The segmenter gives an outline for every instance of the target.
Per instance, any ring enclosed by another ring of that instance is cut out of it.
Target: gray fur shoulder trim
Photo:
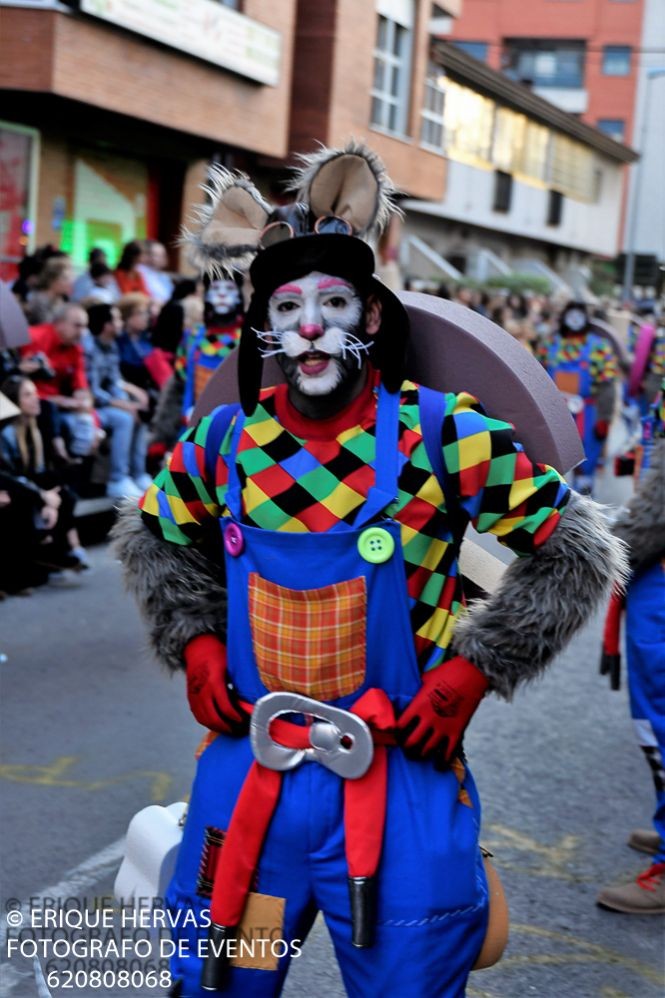
[[[600,506],[592,500],[573,493],[557,527],[552,534],[532,556],[516,559],[506,571],[499,589],[485,602],[475,602],[459,620],[453,638],[454,651],[470,660],[487,676],[492,690],[505,699],[511,698],[517,686],[538,676],[596,610],[601,607],[615,585],[624,586],[629,576],[624,544],[613,536]]]
[[[213,633],[225,641],[226,629],[226,591],[220,568],[193,547],[173,544],[156,537],[143,522],[140,511],[134,503],[128,501],[121,508],[111,536],[116,554],[123,564],[125,584],[136,600],[149,629],[150,643],[157,657],[170,670],[175,671],[184,667],[183,655],[185,644],[200,634]]]
[[[161,390],[153,418],[150,427],[152,440],[164,444],[167,449],[171,449],[183,431],[182,413],[185,387],[183,381],[174,373]]]
[[[630,550],[630,561],[633,569],[638,570],[643,565],[665,553],[665,439],[659,439],[654,444],[649,467],[628,504],[619,514],[612,527],[614,533],[626,543]]]

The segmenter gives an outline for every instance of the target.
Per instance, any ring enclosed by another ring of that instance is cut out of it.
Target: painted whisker
[[[361,367],[363,358],[361,351],[368,352],[373,343],[364,343],[353,334],[346,331],[341,346],[342,357],[346,357],[347,352],[356,359],[359,368]]]
[[[278,331],[272,330],[259,330],[253,327],[252,330],[260,341],[271,345],[268,347],[259,347],[260,356],[264,359],[286,353],[283,346],[275,346],[275,340],[280,342],[282,335]]]

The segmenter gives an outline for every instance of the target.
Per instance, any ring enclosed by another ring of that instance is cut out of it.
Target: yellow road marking
[[[495,862],[499,867],[517,872],[542,877],[549,877],[574,882],[593,882],[593,878],[589,878],[570,872],[569,867],[576,855],[581,840],[577,836],[565,835],[555,844],[548,846],[544,845],[537,840],[516,830],[500,824],[486,825],[487,839],[483,835],[483,844],[491,851],[495,853]],[[526,867],[503,857],[501,853],[507,849],[536,856],[539,862],[532,867]]]
[[[663,975],[642,962],[580,938],[573,938],[560,932],[524,924],[512,924],[511,932],[533,936],[558,942],[587,951],[582,953],[564,954],[535,954],[507,956],[496,965],[496,969],[509,969],[519,966],[532,964],[543,965],[560,965],[598,962],[616,966],[621,966],[657,985],[663,985]]]
[[[172,782],[172,776],[165,771],[135,770],[112,777],[99,780],[84,780],[72,778],[68,775],[73,767],[80,761],[80,756],[60,756],[51,763],[44,765],[10,764],[0,764],[0,777],[13,782],[43,786],[76,788],[87,791],[97,791],[113,785],[139,779],[146,779],[150,781],[152,802],[159,802],[167,798]]]

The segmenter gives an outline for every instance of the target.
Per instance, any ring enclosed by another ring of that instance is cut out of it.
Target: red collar
[[[378,382],[378,374],[370,369],[368,378],[359,396],[334,415],[326,419],[310,419],[301,414],[288,399],[288,386],[284,383],[272,389],[274,393],[276,414],[278,420],[285,429],[299,438],[321,440],[334,440],[343,432],[355,426],[374,423],[376,416],[376,405],[373,391]]]

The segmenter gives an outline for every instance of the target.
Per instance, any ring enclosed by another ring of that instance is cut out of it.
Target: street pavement
[[[482,842],[492,851],[509,899],[512,927],[508,950],[499,966],[470,976],[469,998],[655,998],[663,994],[663,919],[656,917],[629,917],[602,911],[593,903],[600,886],[632,878],[649,863],[624,843],[633,826],[649,827],[654,796],[647,768],[633,739],[625,689],[612,693],[597,671],[601,621],[594,618],[541,680],[518,694],[510,705],[490,697],[483,703],[470,728],[465,745],[484,805]],[[91,909],[97,898],[110,895],[128,822],[134,813],[150,803],[169,803],[186,798],[194,771],[194,751],[201,733],[187,710],[182,677],[169,678],[151,659],[137,612],[122,588],[119,568],[106,545],[92,550],[93,569],[76,589],[42,589],[29,598],[13,598],[0,604],[1,735],[0,778],[3,832],[0,860],[3,917],[8,898],[25,903],[46,893],[84,898]],[[294,961],[285,992],[288,997],[318,995],[334,998],[345,995],[325,928],[318,921],[300,959]],[[30,998],[49,995],[30,959],[16,957],[2,968],[1,998]],[[51,993],[80,995],[163,994],[163,990],[108,990],[83,987]],[[617,498],[617,484],[608,482],[608,498]]]

